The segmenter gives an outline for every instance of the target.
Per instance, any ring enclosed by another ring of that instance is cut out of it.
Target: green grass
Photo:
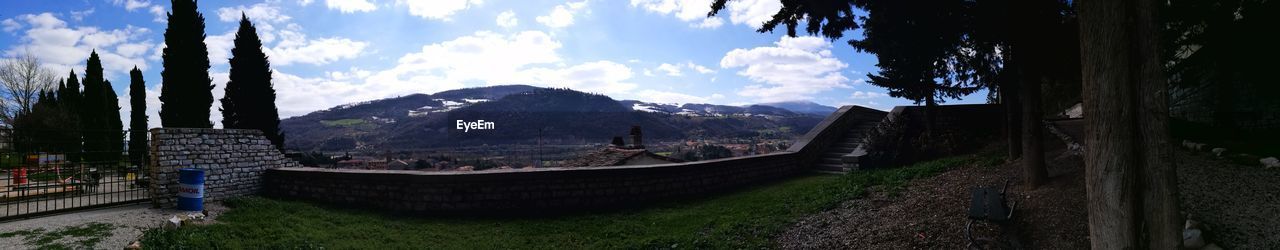
[[[341,119],[339,120],[322,120],[321,123],[326,126],[333,127],[335,126],[340,127],[351,127],[363,124],[366,122],[361,119]]]
[[[22,230],[0,233],[0,238],[5,238],[21,236],[25,244],[29,246],[34,246],[38,249],[91,249],[95,247],[97,243],[101,242],[103,238],[111,236],[111,231],[115,228],[112,224],[92,222],[81,225],[64,227],[55,231],[47,232],[43,229]],[[58,241],[64,238],[71,238],[75,239],[76,246],[68,246],[56,241]]]
[[[478,218],[406,217],[292,201],[284,201],[253,197],[237,199],[226,202],[232,210],[218,218],[219,223],[175,229],[154,229],[145,233],[142,244],[149,248],[200,248],[267,249],[299,248],[366,249],[441,248],[450,249],[503,249],[548,248],[552,249],[719,248],[768,248],[773,236],[797,219],[836,206],[842,202],[863,195],[865,186],[882,185],[899,190],[911,179],[934,175],[951,167],[990,161],[980,156],[965,156],[925,162],[902,168],[858,172],[843,176],[823,175],[808,175],[706,199],[668,202],[631,210],[537,218]]]

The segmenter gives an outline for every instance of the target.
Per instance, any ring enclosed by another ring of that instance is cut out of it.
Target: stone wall
[[[179,128],[157,128],[151,130],[151,159],[149,172],[151,180],[149,186],[153,204],[158,207],[175,207],[178,179],[178,168],[196,168],[205,170],[205,201],[214,201],[257,193],[261,190],[263,172],[268,169],[283,167],[299,167],[299,164],[279,153],[260,130],[231,129]]]
[[[465,213],[508,212],[545,213],[619,207],[706,195],[791,176],[808,170],[824,148],[854,124],[850,119],[868,119],[862,107],[843,107],[799,140],[788,150],[772,154],[738,157],[696,162],[651,165],[577,168],[554,168],[499,170],[468,172],[433,172],[398,170],[354,170],[307,168],[279,168],[266,170],[264,193],[271,197],[307,200],[347,206],[370,207],[382,210],[427,213]]]

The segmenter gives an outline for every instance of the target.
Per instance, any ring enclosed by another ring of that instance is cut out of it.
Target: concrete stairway
[[[873,129],[879,124],[880,120],[868,120],[861,120],[842,135],[842,139],[831,145],[822,156],[815,164],[813,171],[822,173],[843,174],[858,168],[858,161],[859,157],[866,154],[863,148],[863,139],[869,131]]]

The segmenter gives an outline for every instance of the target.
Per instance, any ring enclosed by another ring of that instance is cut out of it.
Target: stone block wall
[[[150,130],[151,138],[149,174],[151,179],[149,188],[153,204],[158,207],[172,207],[176,205],[176,199],[179,169],[184,168],[196,168],[205,170],[205,202],[259,193],[262,187],[262,177],[264,170],[283,167],[297,167],[302,166],[281,154],[259,130],[235,129],[179,128],[157,128]]]
[[[728,190],[750,184],[790,176],[803,170],[801,165],[796,164],[796,153],[784,152],[780,153],[688,163],[613,167],[575,168],[548,168],[529,170],[508,170],[469,172],[431,172],[400,170],[354,170],[307,168],[281,168],[267,170],[264,193],[272,197],[307,200],[340,205],[373,208],[386,211],[414,212],[423,214],[454,213],[468,214],[501,212],[524,213],[550,213],[621,207],[686,197],[694,197]]]
[[[819,154],[859,120],[882,120],[885,112],[859,107],[847,106],[840,109],[810,131],[788,150],[771,154],[737,157],[696,162],[633,166],[496,170],[469,172],[433,172],[398,170],[359,170],[304,168],[279,168],[266,170],[263,193],[271,197],[306,200],[348,206],[375,208],[381,210],[429,214],[446,213],[548,213],[622,207],[699,196],[736,189],[752,184],[788,177],[809,170]]]

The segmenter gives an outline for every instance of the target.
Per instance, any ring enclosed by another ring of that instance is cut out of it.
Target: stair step
[[[863,144],[859,142],[839,142],[841,143],[833,144],[834,148],[835,147],[852,148],[855,148]]]
[[[829,148],[827,152],[843,152],[845,153],[852,152],[857,148],[855,147],[847,147],[835,145],[835,147]]]
[[[849,171],[850,170],[842,166],[844,165],[822,164],[818,164],[814,166],[813,170],[818,171],[828,171],[840,173],[845,173]]]
[[[840,158],[823,158],[818,162],[824,164],[828,164],[843,165],[843,160]]]
[[[822,154],[822,158],[832,158],[839,159],[848,153],[836,152],[827,152]]]
[[[847,171],[842,171],[826,170],[814,169],[810,169],[809,172],[823,174],[844,175],[850,173]]]

